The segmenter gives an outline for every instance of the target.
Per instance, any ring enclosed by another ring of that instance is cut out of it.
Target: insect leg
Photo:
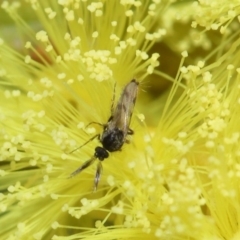
[[[73,177],[78,174],[83,170],[87,168],[88,167],[93,164],[96,159],[97,158],[93,157],[87,161],[80,166],[80,167],[70,174],[69,178]]]
[[[128,128],[127,133],[129,135],[133,135],[134,133],[134,131],[132,129]],[[130,142],[130,140],[129,139],[125,139],[125,141],[128,145]]]
[[[106,124],[102,124],[97,122],[92,121],[94,122],[90,122],[90,123],[86,125],[86,129],[89,125],[93,124],[96,124],[102,126],[102,127]]]
[[[96,134],[98,135],[95,135],[82,145],[76,148],[70,152],[68,153],[70,154],[81,148],[91,141],[95,139],[97,136],[99,139],[100,135],[101,134]]]
[[[127,134],[129,135],[133,135],[134,133],[134,131],[132,129],[128,128]]]
[[[98,184],[101,176],[102,170],[103,169],[102,166],[101,162],[99,160],[97,167],[96,173],[94,181],[94,187],[93,191],[95,192],[97,189]]]
[[[114,109],[115,95],[116,85],[116,81],[114,85],[112,100],[111,107],[111,117],[113,115]]]

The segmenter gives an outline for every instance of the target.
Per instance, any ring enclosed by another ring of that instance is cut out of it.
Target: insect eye
[[[107,159],[109,155],[107,151],[105,151],[107,150],[101,147],[97,147],[95,148],[95,152],[94,156],[100,160],[103,161],[106,157]]]

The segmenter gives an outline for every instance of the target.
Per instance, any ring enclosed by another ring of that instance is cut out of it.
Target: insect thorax
[[[115,151],[120,150],[124,142],[124,136],[123,131],[122,131],[117,128],[114,129],[110,131],[106,130],[102,133],[101,142],[104,148],[111,152]]]

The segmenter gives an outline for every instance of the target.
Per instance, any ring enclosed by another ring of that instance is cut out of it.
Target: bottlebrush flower
[[[184,239],[238,239],[239,197],[239,141],[240,127],[238,117],[240,112],[239,85],[239,41],[236,33],[232,36],[226,35],[225,39],[217,49],[209,49],[209,54],[203,60],[186,64],[188,55],[186,51],[182,52],[182,57],[176,77],[172,78],[155,68],[159,65],[159,52],[150,52],[167,32],[159,26],[159,20],[169,5],[170,1],[63,1],[41,1],[12,2],[4,1],[1,6],[14,20],[24,36],[25,50],[16,49],[2,39],[0,43],[0,71],[1,97],[0,116],[1,121],[0,148],[0,235],[2,239]],[[69,178],[70,174],[94,154],[94,148],[100,144],[96,138],[82,148],[70,154],[69,153],[83,144],[96,134],[103,131],[102,127],[94,124],[87,126],[91,121],[106,124],[111,114],[111,106],[116,84],[116,101],[123,88],[133,77],[140,82],[140,90],[130,126],[134,134],[120,151],[114,152],[103,162],[103,171],[97,192],[92,192],[93,183],[96,165],[91,166],[73,178]],[[161,75],[174,82],[163,103],[160,98],[152,100],[151,104],[146,104],[143,91],[145,87],[144,79],[150,75],[156,82]],[[25,21],[23,11],[30,7],[34,11],[37,24],[33,25],[33,21]],[[157,112],[145,116],[137,111],[149,112],[149,108],[161,110],[160,117]],[[149,124],[151,117],[158,120],[157,127]],[[208,60],[215,54],[215,59]]]

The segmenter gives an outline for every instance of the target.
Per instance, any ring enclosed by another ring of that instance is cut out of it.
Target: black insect
[[[95,152],[93,156],[70,175],[71,178],[76,175],[89,166],[97,159],[99,160],[97,167],[94,183],[94,191],[96,191],[100,178],[102,170],[102,166],[101,161],[110,156],[108,152],[112,152],[120,150],[123,145],[127,140],[126,137],[133,134],[133,131],[129,127],[131,120],[132,113],[134,108],[137,96],[138,88],[139,83],[134,79],[127,84],[123,90],[120,98],[117,104],[115,110],[112,104],[111,111],[111,116],[106,124],[99,124],[104,127],[102,134],[98,134],[94,136],[85,143],[76,149],[74,149],[71,153],[77,150],[85,145],[97,137],[98,137],[103,147],[98,146],[95,148]]]

